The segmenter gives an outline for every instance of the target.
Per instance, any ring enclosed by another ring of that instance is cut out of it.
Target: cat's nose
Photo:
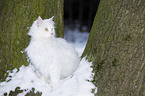
[[[53,35],[53,33],[50,34]]]

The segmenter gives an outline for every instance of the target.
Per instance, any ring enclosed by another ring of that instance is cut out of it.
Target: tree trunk
[[[145,96],[145,29],[144,31],[145,25],[145,10],[144,3],[145,5],[145,0],[101,0],[100,3],[99,8],[96,15],[93,26],[91,30],[87,45],[82,57],[86,56],[87,54],[87,59],[92,62],[93,62],[93,66],[95,74],[94,78],[94,82],[98,88],[98,92],[97,92],[96,96]]]
[[[18,68],[23,65],[27,65],[29,64],[27,61],[26,56],[22,51],[26,48],[29,43],[29,36],[27,35],[29,28],[36,19],[40,16],[44,19],[54,16],[54,20],[56,28],[56,35],[62,37],[63,37],[63,0],[0,0],[0,33],[1,31],[0,38],[0,49],[1,47],[0,54],[1,54],[0,59],[0,81],[1,81],[5,80],[6,76],[6,74],[5,76],[7,70],[11,70],[15,68]]]

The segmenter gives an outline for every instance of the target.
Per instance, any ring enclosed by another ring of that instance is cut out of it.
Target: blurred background
[[[90,31],[93,23],[94,18],[96,14],[100,0],[64,0],[64,37],[68,42],[73,44],[73,45],[76,49],[78,51],[78,55],[81,56],[82,52],[83,52],[87,42],[89,34]]]
[[[75,27],[79,27],[80,31],[87,31],[89,32],[91,28],[93,21],[97,11],[99,3],[100,0],[64,0],[64,21],[65,27],[70,27],[68,28],[74,29]]]

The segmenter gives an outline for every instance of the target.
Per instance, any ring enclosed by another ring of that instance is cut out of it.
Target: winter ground
[[[24,90],[23,92],[23,93],[18,94],[18,96],[23,96],[27,93],[33,88],[35,88],[35,92],[40,91],[38,92],[42,92],[42,96],[95,96],[93,95],[95,94],[91,93],[92,89],[98,89],[90,82],[92,79],[93,75],[91,65],[91,63],[87,62],[84,57],[81,61],[79,66],[75,73],[65,79],[60,81],[57,86],[53,88],[47,83],[42,80],[36,76],[35,71],[34,73],[31,69],[31,65],[30,65],[26,67],[24,66],[20,67],[19,72],[16,68],[12,71],[8,71],[9,75],[6,80],[6,81],[0,83],[0,96],[4,96],[2,95],[7,92],[8,95],[11,90],[14,91],[16,87],[20,87],[20,90]],[[85,47],[89,33],[85,32],[83,34],[79,32],[79,30],[78,29],[72,30],[66,29],[67,33],[65,33],[65,40],[66,38],[69,43],[73,43],[72,44],[78,52],[78,54],[80,57]],[[25,90],[23,89],[27,89]]]

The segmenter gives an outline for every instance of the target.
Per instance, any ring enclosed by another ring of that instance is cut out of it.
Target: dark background
[[[64,0],[64,27],[66,27],[72,29],[76,28],[77,26],[80,30],[81,31],[87,31],[89,32],[91,28],[93,21],[97,11],[100,0]]]

